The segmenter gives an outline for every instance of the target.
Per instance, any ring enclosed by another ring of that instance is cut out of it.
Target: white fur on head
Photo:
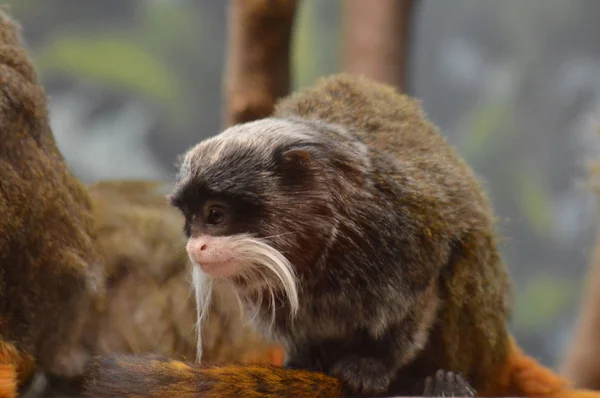
[[[294,316],[298,310],[299,304],[296,275],[292,265],[280,252],[271,246],[264,240],[245,234],[228,236],[229,248],[238,264],[239,272],[235,275],[245,279],[250,289],[255,288],[259,295],[258,302],[252,304],[256,309],[254,316],[258,314],[262,300],[262,288],[266,288],[270,295],[271,321],[269,327],[273,326],[275,319],[275,295],[282,291],[290,305],[290,315]],[[198,334],[197,361],[201,361],[202,347],[201,329],[209,311],[210,298],[213,280],[197,266],[193,266],[193,282],[196,295],[196,301],[198,316]],[[246,292],[236,291],[238,298]],[[245,297],[240,298],[248,304],[249,300]]]

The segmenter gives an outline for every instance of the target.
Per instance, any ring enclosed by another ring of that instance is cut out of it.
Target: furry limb
[[[363,75],[377,81],[397,87],[403,92],[406,88],[406,69],[408,49],[410,38],[409,29],[416,0],[379,0],[375,2],[368,0],[345,0],[343,4],[344,17],[343,22],[343,70],[348,73]]]
[[[298,0],[230,0],[228,17],[229,35],[228,42],[227,67],[224,77],[224,125],[232,125],[265,117],[272,113],[276,99],[287,94],[290,88],[290,62],[289,57],[293,24]]]
[[[160,357],[113,356],[97,359],[89,369],[84,395],[88,398],[131,397],[189,397],[218,398],[237,397],[241,398],[276,397],[299,397],[328,398],[341,396],[341,385],[337,380],[319,373],[287,369],[275,366],[247,365],[204,366],[189,364]]]

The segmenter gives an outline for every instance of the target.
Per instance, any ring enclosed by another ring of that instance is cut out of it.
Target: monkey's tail
[[[172,397],[184,397],[223,398],[232,397],[247,398],[270,397],[285,397],[336,398],[342,396],[342,387],[338,380],[320,373],[290,369],[269,365],[240,365],[204,366],[153,356],[140,357],[120,355],[95,358],[86,372],[84,396],[89,398],[136,397],[142,396],[167,398]]]
[[[16,370],[13,365],[0,364],[0,398],[17,398],[17,377]]]
[[[557,398],[600,398],[600,391],[577,389],[573,388],[568,380],[562,377],[524,353],[511,337],[511,352],[503,370],[499,372],[488,386],[478,392],[480,396],[497,397],[506,396]]]

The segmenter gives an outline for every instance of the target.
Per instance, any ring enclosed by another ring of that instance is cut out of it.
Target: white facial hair
[[[252,237],[246,234],[240,234],[228,237],[230,250],[238,264],[239,270],[236,275],[245,279],[249,286],[258,285],[266,287],[270,295],[271,321],[269,327],[272,328],[275,320],[275,297],[279,292],[283,292],[290,306],[290,316],[295,316],[299,306],[296,274],[290,262],[279,252],[262,239]],[[213,279],[201,270],[199,266],[194,264],[192,274],[193,287],[195,291],[197,311],[197,362],[201,362],[202,356],[202,328],[208,317],[212,291]],[[258,289],[259,295],[258,302],[254,304],[257,311],[251,316],[256,317],[263,299],[262,291]],[[241,301],[247,301],[244,297],[240,297],[240,293],[236,288],[235,290],[242,313],[244,309]]]

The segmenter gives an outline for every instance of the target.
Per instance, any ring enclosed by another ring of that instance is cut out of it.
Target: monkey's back
[[[373,81],[363,77],[344,74],[339,74],[321,79],[311,87],[294,93],[278,102],[275,112],[276,117],[282,117],[293,115],[340,125],[350,129],[352,133],[372,148],[385,152],[389,152],[398,157],[413,157],[416,152],[448,152],[444,154],[456,157],[433,126],[426,119],[418,103],[414,100],[397,92],[394,88]]]
[[[398,216],[413,220],[420,234],[430,237],[433,246],[419,249],[429,251],[432,247],[451,248],[447,263],[441,266],[439,296],[442,304],[438,311],[438,320],[432,330],[426,347],[406,372],[408,376],[423,376],[440,364],[466,375],[478,390],[485,390],[495,377],[508,352],[508,338],[505,326],[505,320],[508,309],[509,284],[506,269],[497,250],[493,215],[489,201],[471,169],[439,133],[435,126],[429,122],[417,102],[392,88],[361,77],[341,74],[325,78],[311,87],[286,97],[277,104],[274,116],[283,118],[298,117],[341,126],[369,147],[370,177],[372,184],[364,189],[378,189],[382,186],[393,192],[391,208],[398,209]]]

